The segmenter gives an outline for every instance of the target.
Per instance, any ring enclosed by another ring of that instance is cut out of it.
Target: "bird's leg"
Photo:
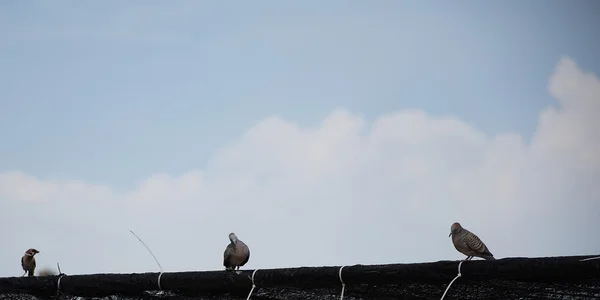
[[[240,267],[241,266],[237,266],[237,271],[236,272],[238,275],[242,273],[239,269]]]

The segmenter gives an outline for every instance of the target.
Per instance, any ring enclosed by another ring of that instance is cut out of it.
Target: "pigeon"
[[[240,273],[239,268],[244,265],[249,261],[250,253],[248,246],[245,243],[238,239],[235,233],[230,233],[229,236],[230,242],[227,246],[224,252],[224,259],[223,264],[227,270],[235,270],[237,267],[238,273]]]
[[[474,257],[479,257],[483,258],[487,260],[495,260],[494,256],[489,250],[486,245],[482,242],[480,238],[468,230],[464,228],[457,221],[451,225],[451,231],[448,237],[452,236],[452,241],[455,248],[461,253],[468,256],[465,260],[470,260]]]

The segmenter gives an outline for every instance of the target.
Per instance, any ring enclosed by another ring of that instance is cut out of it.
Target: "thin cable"
[[[57,268],[59,273],[59,277],[57,283],[57,294],[60,293],[60,284],[62,277],[66,276],[66,274],[63,274],[60,268],[60,266],[58,262],[57,263]]]
[[[162,291],[161,282],[161,278],[163,274],[163,272],[161,272],[158,277],[158,287],[160,291]]]
[[[145,243],[131,230],[130,231],[144,246],[152,256],[156,262],[162,274],[163,270],[163,269],[159,262],[153,253]]]
[[[593,260],[600,259],[600,256],[596,257],[593,257],[579,260],[582,261],[588,261]]]
[[[458,268],[458,273],[456,277],[451,281],[445,291],[440,300],[443,300],[450,287],[455,280],[462,276],[461,273],[461,266],[464,261],[464,260],[460,262]]]
[[[340,300],[343,300],[345,288],[345,284],[342,278],[342,270],[344,267],[343,265],[339,270],[338,274],[339,276],[340,281],[342,284],[342,288],[341,293]]]
[[[162,289],[160,281],[163,274],[163,269],[161,265],[153,253],[145,243],[131,230],[130,231],[142,244],[148,251],[152,256],[159,267],[160,271],[160,273],[158,277],[158,287],[161,292],[162,290]]]
[[[60,293],[60,286],[61,280],[64,276],[68,276],[64,274],[61,274],[59,278],[58,277],[57,286],[57,293]]]
[[[255,277],[255,273],[259,270],[257,269],[255,269],[252,274],[251,278],[252,282],[252,287],[246,300],[250,300],[251,294],[252,296],[253,291],[256,287],[254,277]]]

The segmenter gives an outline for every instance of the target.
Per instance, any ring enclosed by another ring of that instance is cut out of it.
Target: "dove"
[[[21,259],[21,263],[22,267],[25,272],[22,276],[22,277],[26,275],[27,273],[29,278],[30,277],[34,276],[34,272],[36,267],[36,262],[34,257],[39,251],[35,249],[31,248],[26,251],[24,255]]]
[[[238,239],[234,232],[229,234],[230,244],[228,244],[224,252],[224,259],[223,264],[226,268],[226,270],[235,270],[237,266],[238,273],[240,273],[239,270],[240,267],[245,265],[248,261],[250,256],[250,252],[248,247],[245,243]]]
[[[451,225],[451,231],[448,237],[452,236],[452,241],[455,248],[461,253],[468,256],[465,260],[471,260],[474,256],[483,258],[487,260],[495,260],[494,256],[489,250],[486,245],[482,242],[480,238],[468,230],[462,227],[460,223],[456,222]]]

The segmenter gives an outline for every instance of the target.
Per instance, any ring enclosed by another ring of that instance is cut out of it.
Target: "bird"
[[[35,255],[39,253],[39,251],[33,248],[31,248],[26,251],[24,255],[21,259],[21,263],[22,267],[25,272],[22,276],[23,278],[27,273],[28,277],[30,277],[34,276],[34,274],[36,266],[36,261],[34,257]]]
[[[232,271],[238,269],[237,273],[240,274],[239,268],[244,265],[249,261],[250,255],[250,251],[248,247],[245,243],[238,239],[236,235],[232,231],[229,235],[230,244],[228,244],[224,252],[224,259],[223,264],[226,269]]]
[[[449,236],[452,236],[452,241],[455,248],[461,253],[468,256],[465,260],[470,260],[474,257],[480,257],[487,260],[495,260],[493,255],[486,246],[477,235],[462,227],[460,223],[456,222],[451,225],[451,230]]]

